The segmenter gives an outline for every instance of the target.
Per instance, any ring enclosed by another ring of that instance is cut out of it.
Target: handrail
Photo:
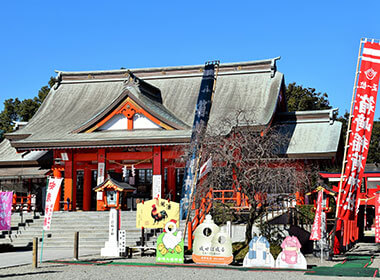
[[[206,216],[210,211],[212,206],[212,194],[213,190],[211,188],[204,198],[202,198],[199,208],[195,210],[195,214],[192,220],[188,222],[187,230],[188,232],[188,247],[189,251],[192,247],[192,244],[194,237],[193,233],[198,226],[199,225],[203,222]]]

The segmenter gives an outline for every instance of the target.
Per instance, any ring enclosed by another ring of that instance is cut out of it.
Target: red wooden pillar
[[[162,148],[159,146],[155,147],[153,147],[153,175],[161,175],[161,198],[165,198],[164,188],[164,184],[162,168]]]
[[[98,174],[97,185],[98,185],[103,182],[104,182],[106,175],[106,156],[105,149],[98,149],[98,156],[97,154],[98,160]],[[98,200],[98,193],[97,196],[97,208],[96,206],[97,211],[103,211],[104,209],[104,205],[105,205],[103,197],[104,197],[104,192],[101,200]]]
[[[73,166],[72,183],[72,190],[73,188],[72,195],[72,210],[75,211],[77,210],[77,206],[76,208],[77,202],[77,167],[77,163],[76,165],[74,154],[73,155]]]
[[[68,156],[68,160],[64,162],[64,170],[65,174],[64,175],[64,183],[65,181],[64,188],[64,202],[65,200],[64,206],[64,210],[71,210],[73,209],[72,205],[73,197],[73,160],[72,151],[68,152],[67,151]],[[67,203],[66,203],[69,198],[70,202],[70,208],[68,209]]]
[[[175,175],[176,175],[175,171],[175,167],[173,166],[168,166],[167,171],[167,177],[168,191],[171,196],[171,201],[176,201],[176,179]]]
[[[60,201],[62,189],[62,185],[61,185],[58,192],[56,200],[54,206],[54,211],[59,211],[60,209]],[[58,169],[59,168],[54,168],[53,171],[53,176],[56,178],[62,178],[62,174],[61,173]]]
[[[91,170],[90,168],[86,166],[84,170],[83,190],[83,210],[86,211],[90,211],[91,205]]]

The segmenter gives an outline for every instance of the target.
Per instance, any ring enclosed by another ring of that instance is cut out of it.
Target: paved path
[[[0,253],[0,268],[10,267],[23,265],[32,264],[32,251],[19,251],[17,252]],[[62,259],[68,259],[73,258],[73,249],[69,249],[65,250],[61,249],[60,250],[48,249],[43,249],[43,256],[42,261]],[[79,250],[79,256],[82,257],[90,255],[96,255],[100,253],[98,249],[97,251],[91,250]],[[38,261],[40,261],[40,249],[39,247],[38,257]]]
[[[52,279],[56,280],[63,279],[89,279],[93,280],[98,279],[122,279],[128,277],[128,279],[188,279],[192,280],[197,279],[274,279],[281,280],[306,279],[333,280],[354,279],[351,277],[332,277],[305,275],[299,271],[246,271],[226,270],[207,268],[203,269],[189,268],[150,267],[132,266],[106,266],[102,265],[98,266],[88,265],[68,265],[57,263],[50,263],[44,262],[36,269],[32,268],[32,251],[26,252],[0,253],[0,280],[5,279]],[[356,245],[349,253],[354,254],[370,254],[376,256],[374,263],[370,266],[376,268],[380,266],[380,249],[378,244],[366,244],[361,243]],[[73,256],[73,250],[44,250],[43,261],[49,260],[64,259],[72,260]],[[103,260],[108,258],[101,258],[98,251],[88,251],[82,250],[80,253],[80,260]],[[330,261],[323,261],[322,264],[318,258],[308,256],[308,265],[327,266],[331,266],[337,263]],[[132,259],[121,259],[118,261],[133,262],[144,262],[155,263],[155,257],[142,257],[136,256]],[[339,259],[343,259],[342,255]]]

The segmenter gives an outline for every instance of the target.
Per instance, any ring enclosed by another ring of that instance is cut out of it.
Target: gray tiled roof
[[[277,115],[277,124],[279,128],[279,131],[289,139],[288,143],[284,146],[281,153],[293,158],[332,158],[336,156],[340,139],[342,124],[334,119],[333,110],[321,110],[319,111],[311,111],[293,112],[281,113]]]
[[[28,147],[33,149],[58,148],[82,147],[84,148],[88,147],[111,146],[139,146],[148,145],[181,144],[189,142],[191,134],[191,130],[161,130],[157,129],[145,130],[134,130],[130,131],[126,130],[112,131],[100,131],[93,133],[84,133],[74,134],[66,133],[61,135],[55,139],[50,138],[44,139],[32,136],[20,141],[16,141],[12,143],[16,148]]]
[[[196,102],[202,77],[201,66],[192,66],[138,69],[131,70],[138,77],[159,89],[162,97],[162,104],[158,103],[140,95],[140,100],[148,105],[160,115],[169,119],[174,122],[183,124],[184,130],[162,131],[158,130],[128,131],[111,131],[87,133],[71,133],[100,114],[117,100],[125,89],[124,83],[128,74],[127,70],[80,72],[58,72],[59,84],[50,93],[38,111],[25,127],[11,134],[10,137],[23,135],[28,136],[23,140],[16,140],[11,143],[16,148],[34,148],[82,146],[123,145],[136,144],[140,140],[141,144],[179,143],[188,142],[190,135],[189,129],[192,125]],[[275,63],[276,59],[269,60],[221,64],[210,117],[210,125],[215,125],[220,119],[225,118],[228,114],[237,110],[254,111],[257,124],[265,126],[269,124],[275,112],[280,91],[284,84],[282,73],[276,71]]]
[[[0,143],[0,166],[9,165],[36,165],[38,160],[42,157],[48,152],[46,151],[39,151],[23,152],[17,153],[16,149],[12,147],[9,140],[5,139]]]

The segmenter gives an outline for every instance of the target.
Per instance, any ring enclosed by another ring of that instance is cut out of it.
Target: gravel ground
[[[272,271],[242,271],[227,269],[223,270],[219,269],[198,268],[181,268],[128,266],[116,266],[71,265],[56,263],[43,263],[40,267],[35,269],[30,265],[0,269],[0,279],[52,279],[56,280],[61,279],[110,279],[129,279],[133,280],[138,279],[216,279],[220,280],[225,279],[284,279],[288,280],[299,279],[317,279],[321,280],[328,279],[355,279],[351,277],[335,277],[313,276],[304,275],[303,272],[296,271],[288,272],[280,271],[276,272]],[[144,262],[155,263],[155,257],[135,257],[132,259],[119,259],[115,261],[134,262]],[[94,257],[81,258],[81,260],[99,260],[99,257]],[[325,262],[321,265],[327,266],[334,265],[334,262]],[[315,262],[320,265],[319,260],[310,258],[309,263]]]

